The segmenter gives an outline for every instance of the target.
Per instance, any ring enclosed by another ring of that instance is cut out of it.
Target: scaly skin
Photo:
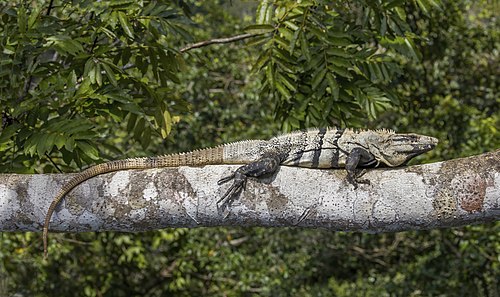
[[[191,166],[201,166],[211,164],[220,164],[222,161],[222,155],[223,149],[220,145],[219,147],[211,148],[185,153],[161,156],[153,157],[131,158],[122,160],[117,160],[104,163],[93,166],[79,173],[66,184],[61,189],[55,197],[48,208],[44,223],[43,232],[44,257],[47,258],[48,232],[51,216],[65,195],[78,185],[87,180],[98,175],[116,171],[134,169],[144,169],[166,167]]]
[[[357,187],[359,183],[370,183],[365,180],[359,180],[360,174],[358,168],[369,167],[375,167],[382,165],[392,167],[404,165],[412,158],[430,150],[437,145],[438,140],[432,137],[415,134],[400,134],[387,130],[365,130],[357,131],[349,129],[325,128],[319,128],[285,134],[273,138],[269,140],[250,140],[237,142],[191,152],[154,157],[132,158],[107,162],[89,168],[78,174],[61,188],[49,207],[44,221],[43,236],[44,256],[47,257],[48,230],[51,217],[57,206],[68,192],[81,183],[97,175],[121,170],[187,166],[196,166],[230,164],[247,164],[237,169],[233,174],[220,180],[219,185],[229,181],[234,181],[224,195],[218,200],[217,205],[222,202],[228,205],[235,199],[244,188],[248,177],[259,177],[276,172],[280,165],[313,168],[345,168],[347,172],[347,181]]]

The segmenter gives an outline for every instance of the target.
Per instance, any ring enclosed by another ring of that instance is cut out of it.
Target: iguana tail
[[[151,157],[130,158],[128,159],[111,161],[93,166],[77,174],[66,184],[60,190],[51,203],[46,214],[43,229],[43,237],[44,257],[47,258],[48,234],[50,220],[56,208],[63,198],[68,193],[74,188],[83,182],[93,177],[106,173],[123,170],[134,169],[143,169],[167,167],[188,166],[200,166],[212,164],[223,164],[223,145],[218,147],[210,148],[184,153]]]

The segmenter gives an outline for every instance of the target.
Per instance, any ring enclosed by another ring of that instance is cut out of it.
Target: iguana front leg
[[[280,158],[276,155],[272,155],[261,158],[257,161],[248,164],[240,167],[232,174],[218,181],[218,185],[221,185],[233,179],[233,183],[226,192],[217,202],[218,209],[219,207],[219,203],[228,200],[222,204],[229,203],[239,195],[241,191],[245,188],[248,177],[256,177],[256,178],[276,172],[280,164]]]
[[[364,184],[369,184],[370,182],[369,180],[365,179],[360,180],[359,178],[364,174],[364,170],[357,169],[360,166],[368,166],[374,164],[376,161],[375,157],[368,151],[362,148],[354,148],[347,157],[346,163],[345,167],[347,171],[347,181],[353,185],[355,189],[357,188],[359,183]]]

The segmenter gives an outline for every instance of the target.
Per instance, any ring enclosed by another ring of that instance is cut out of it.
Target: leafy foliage
[[[395,52],[414,60],[419,60],[419,55],[415,48],[414,40],[417,36],[410,31],[406,19],[403,1],[360,1],[352,3],[348,2],[314,1],[262,1],[257,11],[257,24],[246,27],[247,32],[265,34],[254,42],[262,45],[262,51],[254,66],[256,71],[265,73],[261,96],[272,95],[276,98],[276,108],[278,119],[283,122],[284,130],[302,128],[306,126],[327,126],[333,123],[354,126],[363,126],[361,119],[367,116],[373,119],[382,111],[398,104],[397,98],[391,94],[388,85],[402,70],[392,57]]]
[[[0,170],[5,171],[34,171],[38,164],[50,164],[40,169],[50,172],[52,165],[45,158],[62,157],[65,164],[69,165],[73,161],[81,168],[83,162],[90,164],[102,158],[98,144],[102,136],[112,134],[126,119],[129,136],[139,142],[147,149],[152,136],[166,138],[171,131],[172,123],[171,108],[185,110],[185,103],[170,96],[171,85],[180,82],[178,75],[184,64],[183,58],[171,44],[176,38],[191,39],[185,28],[189,23],[181,8],[167,2],[158,1],[80,1],[72,6],[63,1],[35,1],[30,5],[21,1],[2,6],[0,41],[2,47],[0,71],[0,99],[4,129],[0,138]],[[121,150],[108,143],[106,149],[115,156]]]

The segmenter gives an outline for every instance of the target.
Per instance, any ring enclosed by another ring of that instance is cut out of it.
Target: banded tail
[[[75,176],[66,184],[60,190],[51,203],[46,214],[43,229],[43,238],[44,258],[47,258],[48,236],[48,231],[51,217],[56,208],[64,197],[74,188],[83,182],[91,178],[99,175],[116,171],[134,169],[146,169],[166,167],[191,166],[198,166],[223,164],[223,156],[224,146],[217,147],[197,150],[191,152],[152,157],[129,158],[129,159],[111,161],[93,166],[79,173]]]

